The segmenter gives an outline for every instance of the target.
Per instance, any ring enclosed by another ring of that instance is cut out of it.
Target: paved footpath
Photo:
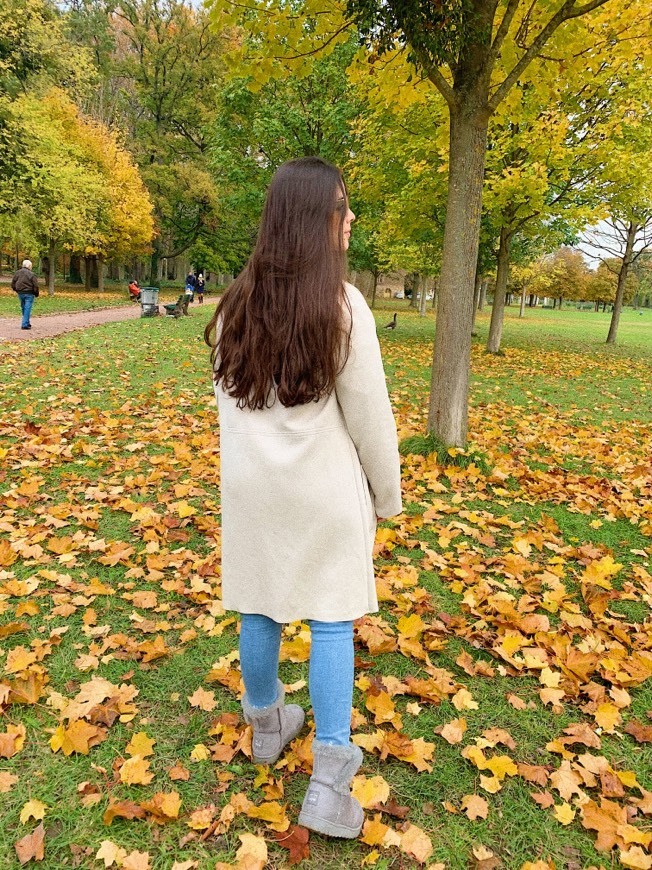
[[[20,313],[13,317],[0,317],[0,341],[10,342],[28,340],[34,340],[53,337],[72,331],[112,322],[116,322],[139,318],[141,313],[141,306],[133,304],[129,306],[108,308],[97,310],[61,313],[38,316],[37,310],[32,314],[32,330],[21,330]]]

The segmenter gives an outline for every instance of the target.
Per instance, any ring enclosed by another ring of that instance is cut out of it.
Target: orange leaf
[[[302,860],[310,857],[309,836],[309,831],[305,828],[292,824],[286,832],[277,833],[271,834],[277,844],[289,850],[288,865],[294,865],[300,863]]]

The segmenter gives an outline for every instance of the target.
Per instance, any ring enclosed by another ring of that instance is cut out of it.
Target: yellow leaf
[[[239,835],[242,844],[236,854],[237,864],[238,870],[263,870],[268,860],[268,852],[266,843],[263,837],[256,836],[250,833],[244,833]]]
[[[614,733],[616,726],[622,723],[622,718],[619,708],[614,704],[610,702],[605,702],[598,705],[595,715],[595,721],[602,730],[608,733]]]
[[[502,788],[502,781],[496,776],[489,777],[482,774],[480,776],[480,784],[483,789],[492,794],[499,792]]]
[[[194,761],[202,761],[207,760],[210,756],[210,752],[205,745],[200,743],[201,744],[196,744],[194,748],[190,754],[190,758]]]
[[[632,868],[632,870],[650,870],[652,867],[652,856],[645,854],[639,846],[633,846],[627,850],[620,850],[619,857],[620,863],[625,867]]]
[[[575,817],[575,812],[568,803],[564,802],[563,804],[555,806],[553,813],[557,820],[564,826],[571,824]]]
[[[115,864],[120,868],[127,853],[123,848],[108,840],[103,840],[99,849],[95,856],[96,860],[103,860],[105,868],[108,868]]]
[[[402,616],[397,623],[398,632],[402,635],[409,638],[414,638],[421,634],[426,626],[421,617],[417,614],[412,614],[409,616]]]
[[[18,646],[9,651],[6,658],[5,671],[8,674],[17,673],[23,671],[33,664],[37,661],[36,653],[21,646]]]
[[[246,814],[250,818],[260,819],[266,822],[271,829],[280,832],[286,831],[290,825],[290,821],[286,814],[283,806],[277,802],[265,802],[258,806],[253,806],[248,809]]]
[[[502,756],[495,756],[487,760],[486,769],[489,769],[494,775],[500,779],[502,779],[506,776],[515,776],[518,771],[517,767],[510,757],[504,755]]]
[[[40,800],[34,799],[30,799],[22,808],[20,815],[20,822],[24,824],[31,818],[33,818],[38,821],[44,818],[48,806]]]
[[[197,514],[197,510],[186,501],[181,501],[176,504],[177,512],[180,518],[186,518]]]
[[[140,755],[136,755],[122,763],[120,770],[120,780],[122,783],[136,785],[147,785],[152,781],[154,774],[149,771],[149,762]]]
[[[459,712],[465,709],[472,710],[478,710],[478,704],[473,699],[469,691],[465,688],[461,688],[457,692],[451,699],[452,704]]]
[[[383,804],[388,800],[390,792],[390,786],[383,777],[379,775],[367,778],[361,774],[353,778],[351,789],[351,793],[360,803],[364,809],[368,809],[372,808],[377,804]]]
[[[134,734],[131,739],[126,748],[125,751],[129,756],[139,755],[144,758],[154,754],[153,747],[157,741],[155,739],[149,738],[146,732],[141,731]]]

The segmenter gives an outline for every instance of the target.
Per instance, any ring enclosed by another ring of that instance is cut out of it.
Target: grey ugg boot
[[[344,746],[326,744],[314,739],[312,746],[313,756],[313,772],[298,820],[299,824],[314,831],[334,837],[355,838],[359,835],[364,819],[364,814],[359,802],[350,795],[350,782],[362,763],[363,755],[361,750],[355,743]]]
[[[258,708],[251,706],[245,693],[242,703],[245,721],[253,726],[253,736],[252,745],[253,761],[258,764],[272,764],[276,762],[285,747],[299,732],[302,728],[305,716],[303,709],[297,705],[284,705],[285,692],[283,684],[279,679],[277,686],[277,699],[273,704],[263,708]]]

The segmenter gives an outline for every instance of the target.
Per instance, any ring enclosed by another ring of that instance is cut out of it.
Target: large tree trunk
[[[84,282],[86,292],[91,290],[91,256],[84,256]]]
[[[507,284],[509,272],[509,259],[512,236],[504,225],[501,229],[499,247],[497,259],[497,272],[489,334],[486,348],[489,353],[499,353],[501,344],[504,314]]]
[[[105,288],[104,283],[104,271],[105,267],[104,256],[98,253],[97,261],[98,288],[99,292],[104,292]]]
[[[77,254],[71,254],[69,272],[69,282],[75,284],[82,284],[81,265],[81,257]]]
[[[56,244],[54,239],[50,238],[48,252],[48,296],[54,296],[55,292],[56,259]]]
[[[448,445],[465,446],[468,420],[468,386],[470,366],[473,293],[479,242],[481,208],[488,119],[480,112],[464,115],[462,107],[451,111],[449,180],[442,262],[438,300],[428,423],[427,430]]]
[[[159,282],[158,277],[159,271],[160,249],[156,239],[152,246],[152,251],[150,259],[150,265],[148,283],[151,286],[159,286]]]
[[[372,289],[371,304],[371,308],[374,309],[375,305],[377,289],[378,281],[378,277],[379,273],[377,268],[372,271],[373,280]]]
[[[631,220],[628,227],[625,251],[622,261],[620,272],[618,278],[617,288],[609,330],[606,343],[614,344],[616,340],[620,316],[623,304],[626,283],[630,266],[632,261],[633,248],[638,230],[638,225]]]
[[[525,309],[526,291],[526,287],[524,286],[521,292],[520,303],[519,318],[524,318]]]

